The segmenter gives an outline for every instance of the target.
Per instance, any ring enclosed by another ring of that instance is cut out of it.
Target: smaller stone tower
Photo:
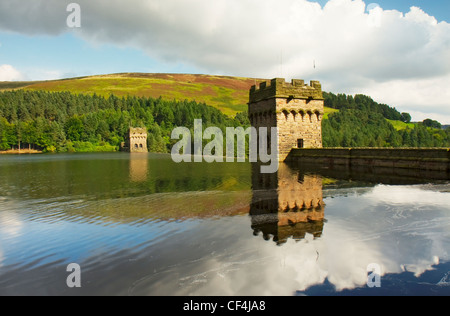
[[[321,125],[324,112],[324,101],[320,82],[311,80],[310,85],[306,85],[303,80],[293,79],[291,83],[286,83],[284,78],[275,78],[269,82],[263,82],[258,86],[252,86],[249,95],[248,114],[252,126],[257,128],[262,127],[278,127],[278,149],[279,161],[284,161],[292,148],[322,148],[322,129]]]
[[[148,152],[147,143],[147,130],[144,128],[130,128],[127,143],[128,151],[132,153],[140,153],[144,152],[146,153]]]

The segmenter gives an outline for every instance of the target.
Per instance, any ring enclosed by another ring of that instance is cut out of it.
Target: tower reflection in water
[[[313,174],[304,174],[300,171],[291,169],[287,164],[280,164],[278,173],[268,174],[261,174],[259,164],[252,164],[252,188],[253,194],[250,208],[251,224],[254,235],[262,234],[265,240],[272,240],[280,246],[290,238],[297,240],[305,239],[306,234],[310,234],[317,238],[322,235],[324,223],[324,215],[325,205],[323,201],[322,182],[322,176]]]
[[[148,155],[147,153],[131,153],[130,156],[129,165],[129,169],[130,181],[135,182],[143,182],[147,181],[148,173],[148,164],[149,160]]]

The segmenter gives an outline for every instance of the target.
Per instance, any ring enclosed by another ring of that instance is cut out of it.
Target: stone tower
[[[320,82],[311,80],[310,85],[306,85],[303,80],[299,80],[293,79],[291,83],[286,83],[284,78],[275,78],[269,82],[263,82],[258,86],[252,86],[250,90],[248,109],[249,118],[252,126],[257,128],[262,127],[278,127],[278,157],[280,162],[285,160],[292,148],[322,148],[322,129],[321,125],[324,112],[324,101]]]
[[[148,152],[147,145],[147,130],[144,128],[130,128],[128,137],[128,141],[127,143],[129,152],[134,153]]]

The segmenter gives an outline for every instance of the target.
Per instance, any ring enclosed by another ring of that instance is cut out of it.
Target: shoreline
[[[44,152],[37,150],[23,149],[19,150],[17,149],[13,149],[15,150],[0,151],[0,155],[5,154],[3,155],[12,154],[41,154]]]

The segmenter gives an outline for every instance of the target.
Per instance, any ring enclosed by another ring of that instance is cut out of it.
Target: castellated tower
[[[311,80],[310,85],[305,85],[303,80],[293,79],[291,83],[286,83],[284,78],[276,78],[271,80],[269,84],[263,81],[258,87],[252,86],[250,90],[248,109],[249,118],[252,126],[257,128],[262,127],[278,127],[278,148],[279,162],[284,161],[292,148],[322,148],[322,129],[321,125],[324,112],[324,101],[320,82]]]
[[[134,153],[138,152],[143,152],[147,153],[148,152],[147,145],[147,130],[144,128],[130,128],[127,143],[129,152]]]

